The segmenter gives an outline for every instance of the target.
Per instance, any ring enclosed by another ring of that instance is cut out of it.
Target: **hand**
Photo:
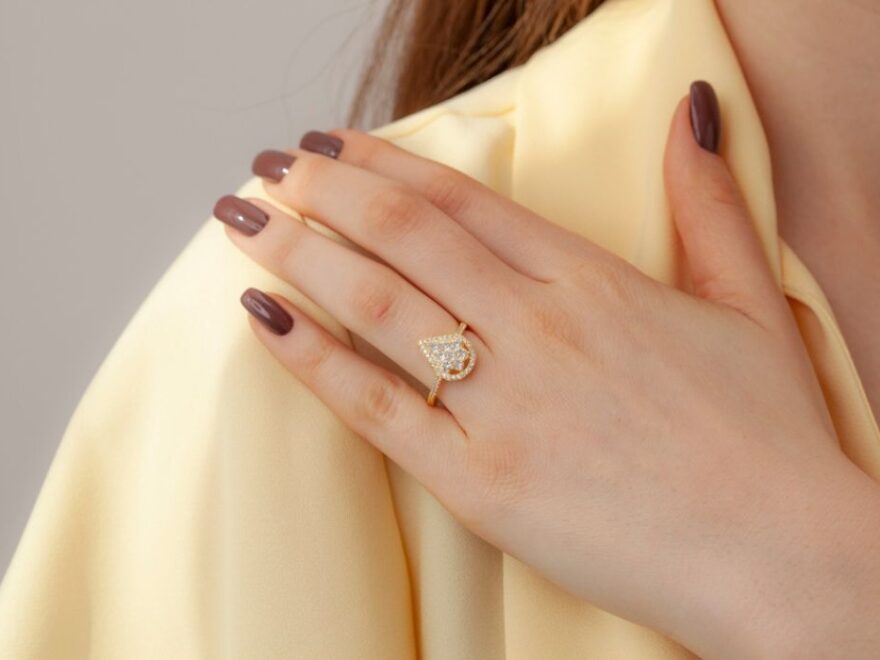
[[[417,478],[469,529],[528,564],[564,588],[619,615],[665,632],[698,653],[714,656],[802,655],[799,643],[829,638],[828,625],[863,636],[865,630],[845,628],[857,618],[852,576],[862,569],[864,545],[843,543],[878,509],[875,484],[844,458],[788,305],[774,279],[735,182],[719,156],[700,147],[692,135],[686,97],[675,110],[664,163],[668,192],[694,284],[690,293],[661,284],[589,241],[560,228],[451,169],[406,153],[383,141],[352,131],[309,136],[304,149],[261,154],[254,163],[271,197],[342,234],[357,246],[345,246],[263,201],[222,198],[214,213],[232,226],[228,236],[246,254],[294,286],[400,367],[387,368],[347,347],[290,301],[251,290],[242,299],[256,317],[251,326],[272,353],[353,429]],[[479,359],[472,374],[439,390],[443,407],[429,407],[417,386],[431,387],[435,377],[416,340],[455,331],[460,319]]]

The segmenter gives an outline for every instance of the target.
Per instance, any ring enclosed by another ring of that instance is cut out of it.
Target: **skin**
[[[877,276],[880,249],[880,123],[877,119],[880,95],[880,0],[715,0],[751,89],[770,143],[780,233],[817,278],[833,307],[877,418],[880,413],[880,305],[864,304],[869,300],[880,300],[880,280]]]
[[[354,131],[338,131],[345,144],[339,161],[294,149],[297,160],[280,182],[264,182],[271,197],[346,236],[358,250],[341,245],[259,199],[250,200],[271,216],[266,227],[251,237],[227,227],[228,236],[244,253],[292,284],[386,356],[373,360],[343,345],[299,308],[277,295],[272,296],[295,320],[292,332],[278,336],[252,318],[253,331],[272,353],[353,429],[422,482],[466,527],[574,594],[638,623],[660,630],[705,658],[872,657],[880,643],[880,487],[841,453],[825,404],[786,302],[773,280],[734,180],[721,157],[699,147],[692,133],[685,96],[672,119],[664,164],[666,186],[695,287],[688,293],[660,284],[580,236],[567,232],[456,172]],[[473,374],[440,390],[444,407],[427,407],[422,394],[435,376],[413,340],[456,328],[458,318],[473,323],[468,333],[479,357]]]

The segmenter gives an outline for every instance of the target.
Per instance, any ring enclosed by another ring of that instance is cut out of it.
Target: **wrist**
[[[841,470],[824,482],[814,484],[820,501],[808,510],[807,520],[810,527],[804,531],[804,545],[800,555],[803,559],[779,582],[781,589],[775,600],[783,605],[775,620],[776,629],[766,628],[756,639],[756,650],[768,657],[808,659],[822,657],[874,658],[880,648],[880,486],[843,456]]]
[[[798,479],[785,479],[776,502],[762,502],[758,520],[746,543],[737,543],[727,553],[728,562],[718,562],[707,589],[701,590],[699,612],[686,632],[679,637],[689,648],[707,658],[762,658],[875,657],[880,644],[880,486],[841,455],[839,465],[826,462],[817,470],[799,472]]]

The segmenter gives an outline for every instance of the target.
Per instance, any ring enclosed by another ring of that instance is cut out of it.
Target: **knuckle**
[[[752,292],[731,286],[730,282],[737,280],[730,277],[730,273],[721,270],[709,276],[705,276],[695,280],[693,284],[693,292],[695,296],[711,300],[726,306],[742,310],[753,308]]]
[[[380,277],[367,277],[360,279],[354,288],[352,296],[351,306],[357,318],[370,327],[386,325],[396,312],[399,295],[398,287],[383,280],[387,278]]]
[[[280,271],[284,278],[294,282],[301,265],[306,262],[302,255],[306,249],[303,244],[309,237],[309,230],[303,223],[298,220],[288,224],[287,230],[282,239],[277,241],[274,247],[274,252],[271,256],[273,262]]]
[[[463,176],[455,171],[441,166],[440,171],[429,179],[424,188],[424,195],[427,201],[451,217],[455,217],[464,212],[470,202],[470,196],[468,192],[467,182]]]
[[[366,204],[364,210],[364,220],[367,231],[378,241],[393,241],[402,239],[419,226],[425,212],[425,202],[415,193],[400,185],[390,185],[373,194]]]
[[[475,444],[468,457],[469,481],[471,485],[465,497],[467,502],[461,505],[465,516],[474,524],[479,525],[481,521],[495,519],[514,508],[527,492],[531,479],[530,460],[525,444],[510,440]]]
[[[630,267],[617,259],[599,258],[592,260],[588,268],[583,269],[581,273],[586,276],[586,283],[588,288],[603,298],[623,304],[630,304],[634,299],[633,280],[631,274]]]
[[[295,371],[303,375],[309,380],[313,380],[326,369],[325,368],[338,348],[334,342],[325,337],[318,335],[309,346],[307,350],[297,352],[295,359]]]
[[[389,372],[385,372],[367,382],[357,403],[359,418],[365,420],[369,426],[388,426],[398,416],[400,409],[401,393],[404,382],[397,376]]]
[[[732,176],[728,171],[724,170],[712,176],[708,177],[708,181],[705,182],[705,193],[713,205],[726,207],[730,207],[738,211],[745,208],[745,203],[741,193]]]
[[[584,343],[584,332],[579,321],[572,316],[564,307],[555,305],[536,304],[528,311],[531,322],[529,326],[537,336],[533,339],[541,345],[549,341],[567,346],[576,350],[580,350]]]

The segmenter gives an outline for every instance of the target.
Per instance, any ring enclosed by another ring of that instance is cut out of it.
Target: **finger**
[[[256,217],[257,231],[240,232],[240,223],[233,223],[227,233],[234,244],[263,267],[295,287],[350,330],[359,335],[427,387],[433,386],[436,376],[418,344],[419,339],[455,332],[458,323],[453,316],[391,269],[308,227],[305,223],[286,214],[267,202],[257,199],[243,200],[229,195],[220,199],[215,207],[215,215],[226,223],[240,215]],[[492,359],[491,352],[481,338],[468,331],[467,336],[481,362],[477,370],[452,388],[442,388],[439,399],[458,415],[466,414],[466,404],[489,372]],[[261,213],[265,220],[258,220]]]
[[[583,259],[583,252],[572,248],[584,239],[579,236],[573,241],[574,236],[571,232],[548,221],[476,180],[446,165],[417,156],[385,140],[355,130],[338,130],[327,134],[312,132],[305,135],[300,147],[325,154],[409,186],[458,223],[503,260],[517,270],[535,279],[549,281],[570,270],[576,259]]]
[[[295,160],[279,183],[266,180],[267,193],[304,215],[318,220],[384,260],[460,319],[474,325],[478,332],[489,317],[486,312],[500,296],[511,293],[528,280],[489,250],[464,228],[407,186],[354,166],[304,151],[297,151]]]
[[[428,406],[422,397],[397,375],[379,367],[343,344],[307,315],[281,296],[249,289],[242,295],[241,302],[251,315],[251,326],[259,339],[275,357],[349,427],[428,486],[441,484],[461,468],[467,437],[450,413],[444,409]]]
[[[768,321],[779,318],[784,302],[740,190],[722,157],[716,153],[720,133],[720,115],[714,91],[707,83],[699,82],[691,86],[691,94],[680,101],[674,113],[664,159],[665,181],[676,225],[684,246],[696,296],[728,305],[759,321]],[[697,114],[692,121],[691,112]]]

